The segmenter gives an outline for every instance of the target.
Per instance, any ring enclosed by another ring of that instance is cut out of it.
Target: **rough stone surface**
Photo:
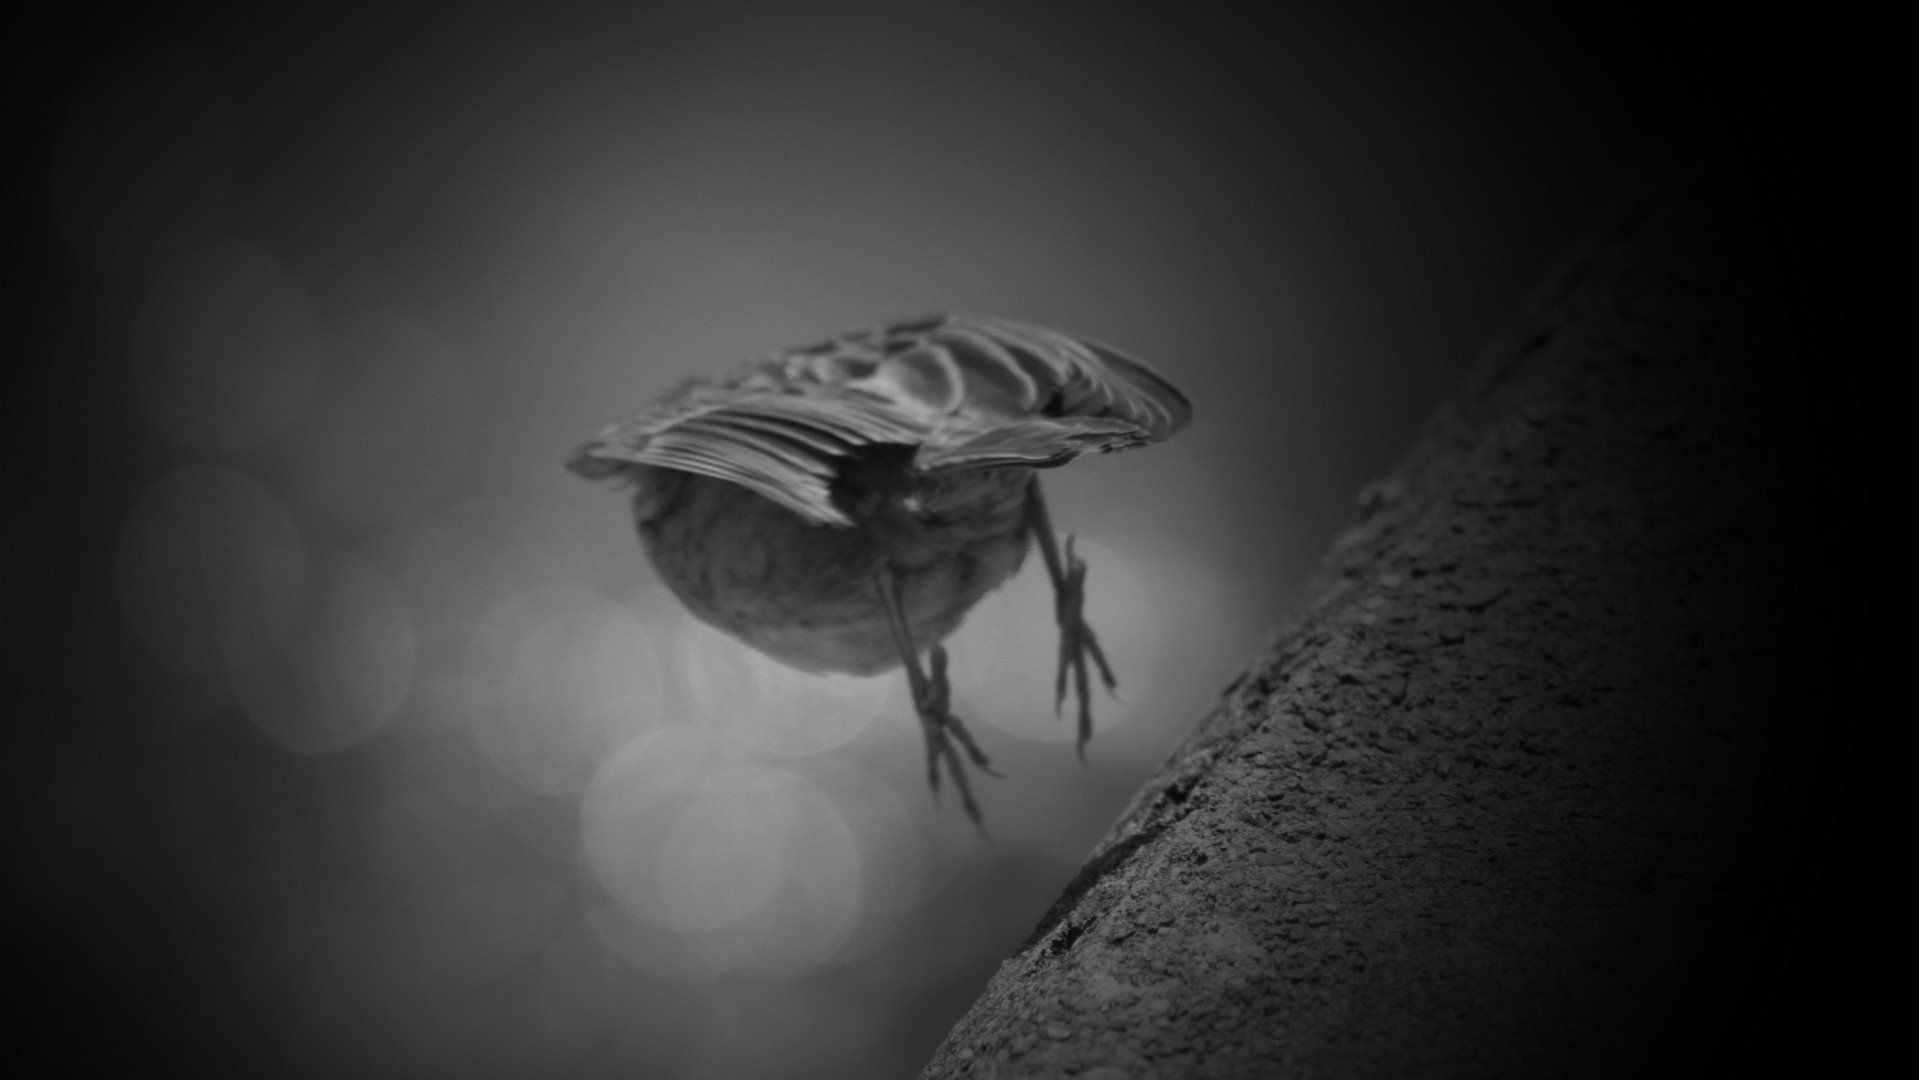
[[[938,1050],[924,1077],[1562,1076],[1716,1072],[1729,1047],[1753,1041],[1788,943],[1753,937],[1757,927],[1790,927],[1813,881],[1803,872],[1818,812],[1798,797],[1818,770],[1820,728],[1803,722],[1828,672],[1804,640],[1825,602],[1810,574],[1806,417],[1783,379],[1798,341],[1789,299],[1807,294],[1797,267],[1769,254],[1780,241],[1777,207],[1760,198],[1690,189],[1615,222],[1572,256],[1488,352],[1393,474],[1362,492],[1356,522],[1332,549],[1301,611],[1118,821],[1074,884]]]

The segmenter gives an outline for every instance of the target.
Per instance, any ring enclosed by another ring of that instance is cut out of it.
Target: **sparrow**
[[[944,641],[979,600],[1016,573],[1031,542],[1038,546],[1052,585],[1059,636],[1055,712],[1071,687],[1077,698],[1077,750],[1083,762],[1091,732],[1090,673],[1113,692],[1118,683],[1083,610],[1087,569],[1070,536],[1058,542],[1037,475],[1086,453],[1124,450],[1166,440],[1189,422],[1191,404],[1169,381],[1137,359],[1091,339],[991,317],[938,315],[904,320],[773,353],[715,376],[690,379],[638,414],[607,426],[575,451],[567,465],[582,478],[624,480],[642,545],[662,580],[693,615],[778,661],[806,672],[875,675],[903,666],[925,741],[928,782],[937,796],[944,768],[972,822],[982,822],[965,765],[994,774],[990,761],[953,711]]]

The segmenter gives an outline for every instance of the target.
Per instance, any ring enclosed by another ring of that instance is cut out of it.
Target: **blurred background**
[[[1547,269],[1611,204],[1778,106],[1769,86],[1741,79],[1683,14],[1485,8],[1475,13],[1283,5],[1253,22],[1198,6],[661,3],[202,7],[70,20],[44,6],[15,29],[5,119],[4,591],[7,839],[4,961],[18,988],[3,1058],[79,1074],[136,1062],[260,1076],[902,1077],[913,1074],[1147,776],[1264,644],[1366,481],[1389,468],[1462,368]],[[573,445],[690,374],[894,317],[941,310],[998,314],[1092,335],[1153,362],[1191,395],[1197,420],[1173,443],[1048,474],[1051,508],[1091,561],[1089,611],[1121,675],[1083,768],[1050,704],[1055,629],[1039,561],[978,609],[952,644],[957,702],[1005,776],[979,783],[992,843],[928,793],[903,680],[802,677],[691,621],[652,576],[620,496],[561,470]]]

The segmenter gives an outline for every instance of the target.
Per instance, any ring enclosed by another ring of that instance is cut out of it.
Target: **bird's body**
[[[905,664],[928,741],[930,778],[938,785],[938,761],[946,760],[971,814],[978,817],[949,734],[984,768],[985,760],[949,710],[943,641],[976,602],[1016,572],[1030,543],[1037,539],[1053,582],[1062,637],[1059,690],[1071,670],[1080,699],[1080,738],[1090,734],[1087,665],[1091,659],[1110,688],[1114,679],[1080,611],[1085,564],[1054,540],[1035,472],[1083,453],[1119,450],[1165,439],[1186,423],[1190,407],[1177,389],[1135,359],[1084,339],[994,319],[940,316],[892,324],[772,355],[715,378],[690,381],[639,416],[610,426],[576,452],[569,467],[586,477],[622,476],[633,483],[635,525],[662,579],[695,615],[781,662],[803,670],[871,675]],[[921,651],[928,651],[932,673],[920,669]]]
[[[903,664],[874,575],[883,570],[894,575],[911,640],[929,646],[954,632],[972,605],[1018,570],[1030,541],[1025,512],[1031,469],[1000,468],[918,481],[922,513],[909,512],[899,500],[887,500],[846,527],[811,522],[740,485],[703,476],[665,471],[649,480],[662,486],[659,512],[637,524],[645,549],[665,582],[693,614],[779,661],[804,671],[875,675]]]

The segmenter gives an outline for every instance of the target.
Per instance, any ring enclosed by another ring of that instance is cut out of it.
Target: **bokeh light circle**
[[[152,654],[168,669],[191,680],[219,684],[228,673],[245,666],[279,638],[299,612],[307,568],[306,550],[299,531],[283,504],[271,491],[238,470],[190,464],[168,473],[145,490],[123,526],[117,564],[119,591],[128,621]]]
[[[873,947],[885,941],[884,929],[905,917],[921,902],[929,886],[928,805],[918,772],[885,779],[849,762],[831,761],[812,771],[812,778],[846,824],[851,841],[857,848],[862,869],[865,923],[859,935],[848,942],[850,948]],[[913,785],[912,798],[905,797],[890,779]]]
[[[535,791],[572,794],[583,789],[605,757],[635,733],[676,721],[685,711],[677,690],[664,677],[660,631],[621,606],[579,588],[535,589],[495,604],[473,629],[467,653],[464,688],[469,720],[484,751],[505,774]]]
[[[779,774],[752,764],[738,764],[681,787],[683,798],[669,809],[670,821],[659,841],[638,905],[650,922],[684,934],[696,934],[737,924],[769,904],[789,869],[788,852],[782,847],[796,794]]]
[[[582,797],[582,825],[585,854],[596,878],[628,913],[647,923],[665,922],[654,915],[654,856],[671,821],[671,813],[690,789],[697,789],[709,777],[742,764],[744,753],[727,741],[691,727],[668,727],[646,732],[609,755],[592,779]]]
[[[342,750],[369,736],[395,715],[413,683],[417,644],[408,608],[396,589],[382,574],[361,560],[345,556],[316,557],[301,611],[285,633],[257,658],[229,673],[233,691],[249,718],[278,744],[301,753],[322,753]]]
[[[872,677],[802,672],[779,663],[684,613],[678,620],[679,661],[701,720],[751,748],[781,755],[812,755],[834,750],[861,737],[882,714],[911,709],[899,671]]]
[[[583,807],[584,847],[596,877],[630,917],[668,940],[635,960],[681,971],[755,970],[767,975],[795,973],[826,961],[843,949],[869,910],[869,874],[859,838],[832,796],[802,772],[754,763],[724,740],[688,728],[649,733],[615,754],[590,785]]]

